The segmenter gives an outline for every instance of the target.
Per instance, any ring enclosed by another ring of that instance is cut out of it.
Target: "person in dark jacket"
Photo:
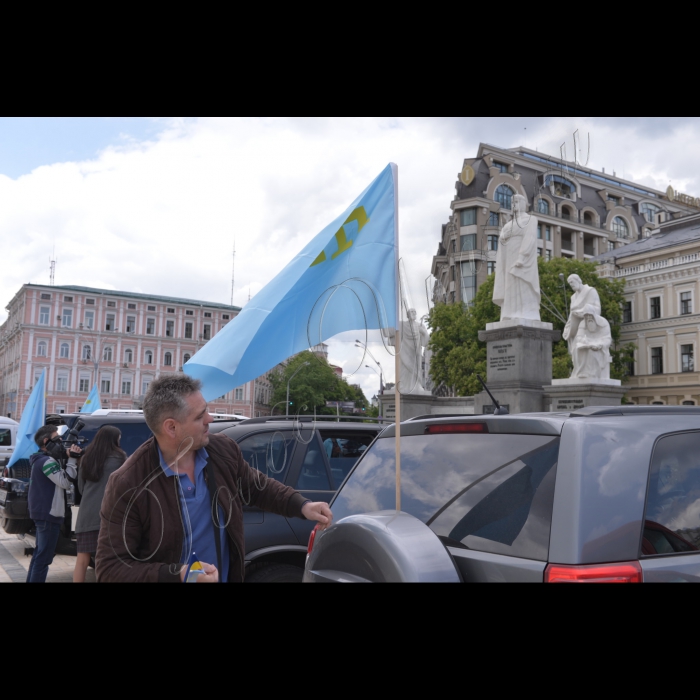
[[[253,469],[243,460],[240,448],[234,441],[223,435],[209,435],[208,427],[212,420],[198,381],[184,375],[167,374],[153,382],[144,400],[144,416],[155,437],[145,443],[109,479],[102,506],[96,564],[97,582],[183,582],[193,556],[202,564],[203,572],[196,578],[196,583],[243,582],[245,570],[245,547],[243,527],[243,505],[251,505],[279,515],[317,521],[324,530],[333,520],[327,503],[313,503],[297,492]]]
[[[30,456],[31,471],[28,498],[29,515],[36,525],[36,546],[29,566],[27,583],[45,583],[49,567],[53,561],[61,529],[65,516],[65,491],[71,487],[71,480],[77,477],[77,458],[81,453],[80,447],[72,446],[69,455],[64,449],[55,426],[44,426],[37,431],[34,439],[40,451]],[[65,470],[62,464],[66,459],[67,463]]]
[[[109,477],[123,465],[128,455],[120,448],[121,431],[116,427],[107,425],[100,428],[91,444],[87,447],[81,460],[78,478],[78,488],[82,496],[75,530],[77,537],[77,558],[73,578],[74,583],[84,583],[91,558],[96,555],[98,538],[100,527],[100,513],[102,502]]]

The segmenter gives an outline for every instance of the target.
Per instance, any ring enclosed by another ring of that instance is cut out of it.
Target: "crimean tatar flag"
[[[184,370],[187,374],[202,381],[205,400],[212,400],[262,375],[291,356],[315,346],[345,331],[395,328],[397,311],[397,187],[396,166],[391,163],[345,212],[319,234],[243,309],[241,313],[187,363]]]
[[[17,445],[7,467],[13,466],[18,460],[27,459],[39,450],[33,438],[37,431],[45,424],[46,414],[46,396],[45,385],[46,371],[45,369],[36,384],[23,411],[17,433]]]
[[[97,384],[95,384],[88,397],[80,412],[83,414],[91,414],[98,410],[102,410],[100,396],[98,389]]]

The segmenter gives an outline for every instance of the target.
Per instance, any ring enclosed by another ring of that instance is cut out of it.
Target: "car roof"
[[[17,422],[12,419],[0,416],[0,425],[18,426],[19,425]]]

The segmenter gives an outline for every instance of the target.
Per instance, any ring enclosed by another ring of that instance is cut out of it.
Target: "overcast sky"
[[[234,303],[241,306],[271,280],[311,238],[342,212],[391,160],[399,165],[401,251],[411,283],[410,293],[420,315],[427,311],[424,282],[430,270],[464,158],[475,157],[480,141],[508,148],[522,145],[557,156],[564,140],[571,158],[573,131],[591,135],[592,149],[589,165],[664,191],[672,183],[677,190],[699,197],[700,117],[262,117],[220,118],[0,118],[0,324],[6,319],[5,306],[24,283],[49,283],[49,259],[55,247],[57,263],[56,284],[86,286],[183,297],[225,303],[230,303],[233,241],[237,249]],[[330,358],[351,373],[363,363],[350,342],[333,342]],[[356,377],[370,397],[378,390],[378,377],[362,367]],[[391,357],[377,344],[375,354],[393,380]]]

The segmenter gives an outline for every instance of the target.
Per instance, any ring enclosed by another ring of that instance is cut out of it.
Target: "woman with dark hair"
[[[100,516],[101,506],[109,477],[125,463],[127,455],[120,447],[121,432],[115,426],[103,426],[97,433],[93,441],[84,452],[78,475],[78,487],[82,497],[75,529],[77,537],[77,558],[73,579],[74,583],[84,583],[91,557],[95,557],[100,527]]]

